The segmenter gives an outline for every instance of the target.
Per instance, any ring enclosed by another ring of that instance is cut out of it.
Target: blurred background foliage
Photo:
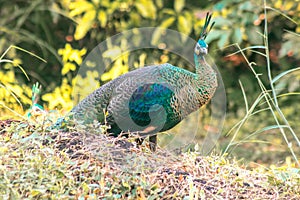
[[[158,27],[172,29],[183,33],[196,40],[199,36],[207,11],[214,12],[213,17],[216,23],[214,28],[207,39],[210,47],[209,53],[218,67],[222,75],[228,97],[228,118],[225,123],[225,130],[230,129],[245,112],[244,100],[238,80],[242,82],[250,102],[255,100],[259,87],[240,53],[232,54],[238,50],[234,44],[238,44],[242,48],[259,45],[263,45],[264,16],[263,1],[251,0],[212,0],[208,1],[192,0],[88,0],[36,0],[32,1],[18,0],[5,1],[0,0],[0,84],[0,113],[2,119],[12,117],[7,108],[15,110],[22,114],[30,107],[31,99],[31,86],[37,81],[43,86],[41,102],[48,109],[61,109],[63,114],[72,108],[72,89],[75,83],[74,79],[80,65],[87,54],[97,45],[111,36],[126,30],[141,27]],[[300,29],[298,25],[300,21],[300,2],[296,0],[267,0],[268,12],[268,32],[271,65],[274,75],[299,66],[300,60]],[[130,70],[147,64],[168,62],[174,65],[192,70],[187,63],[178,56],[165,51],[149,49],[144,49],[134,53],[131,57],[126,54],[117,59],[101,77],[96,73],[90,73],[89,77],[100,81],[98,86]],[[284,78],[280,80],[276,86],[282,96],[279,100],[283,110],[290,120],[292,125],[300,131],[298,123],[300,116],[299,94],[300,76],[299,72],[295,71]],[[267,82],[266,65],[265,58],[256,51],[246,50],[246,55],[249,60],[257,64],[256,69],[258,73],[262,73],[261,79]],[[255,128],[263,127],[274,120],[263,112],[250,121],[243,131],[245,135]],[[268,131],[266,135],[266,141],[273,141],[279,145],[284,145],[282,139],[272,140],[277,132]],[[12,45],[28,50],[47,61],[43,62],[35,57],[15,48],[5,51]],[[18,65],[22,66],[29,78],[28,80]],[[78,77],[82,83],[87,83],[84,77]],[[251,143],[247,145],[256,147],[257,143]],[[247,151],[250,156],[255,157],[254,153]],[[273,148],[268,144],[263,148]]]

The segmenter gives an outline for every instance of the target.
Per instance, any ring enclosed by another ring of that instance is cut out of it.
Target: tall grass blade
[[[290,73],[300,70],[300,67],[296,67],[298,68],[294,68],[283,72],[279,74],[272,79],[272,84],[273,84],[279,80],[281,78]]]

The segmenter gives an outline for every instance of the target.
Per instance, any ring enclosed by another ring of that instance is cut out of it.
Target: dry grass
[[[104,135],[93,134],[81,131],[65,132],[56,131],[48,132],[43,131],[42,127],[35,127],[26,123],[3,121],[0,125],[1,129],[0,134],[0,199],[114,199],[300,199],[300,177],[298,171],[281,170],[281,176],[277,175],[280,170],[264,170],[260,168],[253,170],[248,170],[236,161],[217,156],[202,157],[196,152],[185,153],[178,155],[171,154],[160,148],[155,153],[151,153],[146,143],[139,148],[129,139],[108,137]]]

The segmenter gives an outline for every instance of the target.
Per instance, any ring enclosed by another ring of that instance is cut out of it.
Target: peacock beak
[[[204,47],[202,48],[201,49],[201,53],[206,55],[208,53],[208,49]]]

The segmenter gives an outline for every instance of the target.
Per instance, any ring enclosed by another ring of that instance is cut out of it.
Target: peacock
[[[213,96],[218,85],[216,72],[212,68],[205,60],[205,56],[208,52],[208,46],[205,41],[207,36],[215,23],[210,23],[212,15],[207,13],[204,25],[200,34],[200,38],[196,44],[194,50],[195,73],[189,71],[172,65],[168,63],[148,66],[131,71],[101,86],[76,105],[67,116],[70,117],[77,123],[87,124],[96,121],[107,125],[110,127],[109,131],[113,136],[117,136],[123,133],[137,133],[141,143],[146,136],[150,136],[149,137],[151,151],[155,151],[157,140],[157,133],[169,130],[175,126],[187,116],[198,109],[209,101]],[[56,123],[60,125],[61,121]]]

